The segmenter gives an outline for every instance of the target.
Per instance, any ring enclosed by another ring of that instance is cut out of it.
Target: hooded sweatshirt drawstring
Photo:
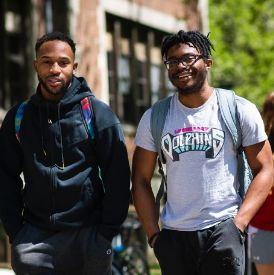
[[[41,109],[41,98],[39,98],[39,110],[40,124],[40,128],[42,140],[42,149],[46,157],[46,151],[44,149],[44,142],[43,135],[42,124]]]
[[[48,120],[48,124],[52,124],[52,122],[49,116],[49,107],[50,103],[47,103],[47,114]]]
[[[60,139],[61,151],[62,165],[64,171],[64,160],[63,153],[62,136],[60,120],[60,109],[61,101],[58,105],[58,122],[60,134]],[[42,149],[46,157],[46,151],[44,149],[44,142],[42,126],[41,106],[41,98],[39,98],[39,112],[40,122],[40,126],[42,141]],[[47,103],[47,112],[48,124],[52,125],[52,122],[49,115],[49,107],[50,103]]]
[[[61,148],[61,155],[62,159],[63,169],[64,171],[64,162],[63,153],[62,138],[61,126],[60,121],[60,109],[61,101],[58,105],[58,120],[59,126],[60,136],[61,142],[60,140]]]

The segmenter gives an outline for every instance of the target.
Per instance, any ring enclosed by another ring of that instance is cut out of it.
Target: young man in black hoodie
[[[118,234],[120,226],[127,216],[129,197],[130,172],[126,148],[121,124],[111,109],[105,104],[95,98],[84,78],[75,76],[78,63],[74,63],[75,51],[75,44],[68,36],[56,32],[45,35],[36,41],[36,60],[32,62],[39,81],[36,94],[32,95],[27,104],[20,125],[20,140],[16,140],[15,117],[20,104],[13,107],[7,114],[3,122],[0,133],[0,217],[12,246],[12,266],[16,274],[111,274],[111,263],[112,253],[111,242],[113,237]],[[84,118],[81,102],[85,97],[89,97],[93,112],[94,140],[90,133]],[[20,176],[23,171],[25,187]]]

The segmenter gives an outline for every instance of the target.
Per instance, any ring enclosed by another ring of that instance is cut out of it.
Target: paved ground
[[[150,269],[150,274],[153,275],[157,275],[161,274],[161,270],[159,269]]]
[[[15,275],[15,274],[12,270],[5,268],[0,268],[0,275]]]

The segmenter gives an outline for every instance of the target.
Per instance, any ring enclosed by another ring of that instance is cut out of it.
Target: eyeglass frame
[[[191,56],[194,56],[195,57],[195,59],[192,64],[186,65],[183,61],[183,59],[168,60],[164,61],[165,66],[167,70],[174,70],[178,68],[180,62],[181,62],[183,66],[188,67],[192,66],[201,58],[205,56],[197,54],[196,54],[190,54],[185,57]],[[167,63],[170,61],[176,61],[178,62],[177,67],[173,69],[168,69],[167,67]],[[198,56],[199,58],[196,58]]]

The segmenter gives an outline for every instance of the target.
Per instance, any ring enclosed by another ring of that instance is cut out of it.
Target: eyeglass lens
[[[177,60],[175,60],[167,61],[166,64],[167,69],[169,70],[176,69],[178,66],[180,61],[181,62],[182,62],[184,66],[188,66],[193,64],[192,63],[196,60],[196,57],[194,56],[188,56],[181,59]]]

